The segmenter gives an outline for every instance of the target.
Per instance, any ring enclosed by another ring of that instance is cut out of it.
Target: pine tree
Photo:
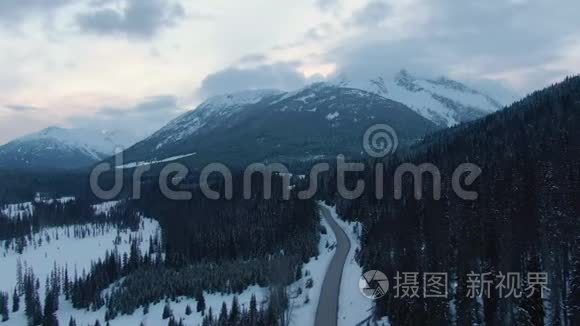
[[[297,281],[301,279],[303,276],[302,270],[301,266],[298,266],[296,270],[295,280]]]
[[[573,257],[572,266],[573,269],[570,282],[570,287],[568,295],[568,314],[570,325],[580,325],[580,253],[578,253]],[[580,246],[580,239],[576,239],[576,243]]]
[[[200,290],[196,296],[197,305],[196,307],[196,311],[199,312],[203,313],[204,312],[206,307],[205,300],[204,295],[203,297],[203,292]]]
[[[214,320],[213,311],[212,307],[210,306],[208,310],[208,315],[207,313],[206,319],[208,319],[213,325]]]
[[[55,313],[57,309],[55,301],[58,300],[58,299],[51,290],[46,293],[45,300],[43,322],[43,326],[55,326],[59,323],[55,315]]]
[[[37,288],[39,284],[38,280],[35,281],[34,273],[30,270],[25,273],[24,279],[24,289],[25,313],[29,322],[29,324],[36,325],[42,324],[43,321],[42,310],[38,293]]]
[[[162,315],[162,319],[167,319],[173,316],[173,315],[169,302],[167,301],[164,307]]]
[[[9,299],[8,294],[1,292],[0,293],[0,314],[2,317],[1,321],[2,320],[4,322],[8,320],[9,320],[9,314],[8,303]]]
[[[70,299],[70,288],[68,272],[68,268],[65,267],[64,272],[63,286],[63,290],[65,297],[66,301]]]
[[[218,325],[226,325],[228,320],[228,314],[227,307],[225,302],[223,302],[222,305],[218,319]]]
[[[257,320],[258,311],[257,310],[257,302],[256,298],[254,294],[252,294],[250,302],[249,310],[249,314],[250,324],[254,326]]]
[[[69,324],[67,325],[72,326],[77,326],[76,321],[71,315],[69,322]]]
[[[186,306],[185,313],[188,316],[192,314],[192,310],[189,304]]]
[[[14,290],[13,297],[12,312],[16,312],[19,311],[20,307],[20,297],[19,297],[17,289],[15,288]]]
[[[51,314],[47,315],[44,315],[43,317],[43,321],[42,325],[45,326],[57,326],[59,325],[58,320],[55,314]]]
[[[240,307],[239,305],[237,296],[234,296],[232,300],[232,305],[231,310],[229,316],[229,321],[231,325],[235,325],[238,323],[240,316]]]
[[[42,309],[38,295],[39,294],[36,294],[33,299],[32,304],[32,315],[31,319],[33,324],[37,325],[41,324],[43,320]]]
[[[18,290],[18,293],[22,294],[24,290],[24,283],[23,274],[22,263],[20,258],[18,258],[17,263],[17,285],[16,290]]]

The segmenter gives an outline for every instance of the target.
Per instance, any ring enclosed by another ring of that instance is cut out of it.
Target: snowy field
[[[143,308],[137,309],[132,315],[120,315],[108,323],[112,326],[137,326],[141,323],[151,326],[164,325],[168,325],[168,319],[163,320],[162,316],[165,302],[163,301],[159,303],[150,305],[148,314],[143,314]],[[60,308],[57,312],[57,317],[60,325],[67,325],[71,316],[74,316],[78,325],[94,325],[97,319],[104,325],[105,311],[105,306],[97,311],[77,310],[73,308],[71,303],[61,298],[61,304]],[[170,305],[174,318],[178,321],[182,318],[184,325],[193,326],[201,325],[203,318],[202,314],[196,312],[196,299],[181,297],[174,301],[170,301]],[[242,309],[248,308],[253,293],[256,297],[258,306],[264,305],[267,301],[268,289],[255,286],[250,286],[242,293],[237,295],[238,301]],[[223,302],[227,303],[226,304],[229,311],[231,309],[231,305],[234,295],[230,294],[208,293],[204,292],[204,297],[206,305],[206,314],[211,306],[214,316],[218,316]],[[188,316],[185,312],[188,305],[190,306],[193,312]],[[24,325],[16,323],[12,325]]]
[[[12,294],[17,278],[16,273],[18,261],[25,267],[32,268],[36,277],[43,281],[49,276],[55,266],[60,268],[67,267],[71,272],[75,270],[81,275],[83,271],[89,271],[92,262],[105,257],[106,252],[111,252],[116,248],[120,254],[129,253],[130,245],[129,239],[141,239],[140,247],[144,252],[148,249],[150,236],[154,236],[160,232],[159,224],[152,219],[142,218],[140,230],[133,232],[129,230],[119,231],[113,227],[109,228],[105,231],[82,238],[73,237],[75,226],[50,228],[34,235],[34,245],[27,246],[21,255],[10,249],[2,249],[0,256],[0,290]],[[5,325],[26,325],[23,306],[19,312],[10,314],[10,320]],[[67,325],[72,311],[59,310],[58,315],[61,325]],[[61,300],[61,308],[70,307],[71,303]],[[39,296],[44,299],[44,287],[40,286]],[[120,243],[114,244],[118,235],[121,239]],[[86,313],[79,311],[74,316],[80,316]]]
[[[119,231],[114,227],[108,227],[83,238],[74,236],[75,229],[91,230],[91,225],[48,228],[34,235],[32,240],[21,255],[11,248],[0,249],[0,290],[11,294],[16,284],[17,265],[19,261],[24,268],[30,267],[41,281],[49,276],[55,266],[61,268],[66,266],[71,272],[76,270],[80,274],[89,269],[92,262],[104,257],[107,251],[118,250],[120,254],[130,251],[130,239],[141,239],[140,247],[143,252],[148,250],[150,236],[160,235],[160,229],[158,223],[152,219],[142,218],[140,229],[136,232],[126,231]],[[321,234],[318,257],[313,257],[304,265],[302,278],[289,286],[288,291],[291,303],[288,313],[290,317],[290,324],[298,326],[313,325],[322,285],[328,266],[334,254],[336,242],[335,236],[327,222],[323,218],[320,223],[327,230],[327,234]],[[78,310],[73,308],[71,302],[67,301],[61,295],[57,317],[61,325],[67,325],[72,315],[79,325],[94,325],[97,319],[105,326],[105,308],[96,311]],[[139,308],[132,315],[121,315],[110,321],[109,325],[166,325],[169,321],[161,319],[165,301],[150,305],[148,314],[143,314],[143,308]],[[196,299],[182,297],[169,303],[176,321],[182,319],[185,325],[200,325],[204,316],[196,311]],[[255,295],[259,306],[266,306],[268,301],[268,289],[255,286],[251,286],[237,296],[241,308],[249,307],[251,296]],[[218,314],[224,301],[230,310],[234,294],[209,293],[205,292],[204,296],[206,303],[206,314],[211,306],[214,315]],[[33,207],[30,203],[9,205],[5,207],[10,216],[18,216]],[[20,311],[10,314],[10,319],[1,325],[26,325],[23,306]],[[105,213],[119,203],[112,201],[92,206],[97,213]],[[194,312],[188,316],[185,311],[188,304]],[[39,289],[40,298],[44,298],[44,286]],[[121,243],[115,244],[116,236],[121,237]]]
[[[32,202],[22,202],[24,203],[8,204],[4,205],[0,210],[5,216],[12,218],[22,218],[27,215],[31,215],[33,213],[34,207]],[[75,200],[75,197],[71,197],[67,196],[68,197],[63,197],[56,199],[41,199],[38,197],[34,198],[36,202],[43,202],[49,204],[55,200],[61,203],[66,203]],[[99,204],[94,206],[97,207],[101,205]]]
[[[139,230],[135,231],[125,230],[119,230],[113,226],[102,226],[95,227],[91,225],[73,226],[47,228],[38,233],[34,234],[22,254],[18,254],[13,248],[6,247],[4,240],[0,244],[0,291],[6,292],[12,295],[17,279],[17,266],[19,261],[23,268],[32,268],[37,278],[42,282],[49,276],[55,266],[59,268],[67,267],[71,273],[76,270],[79,275],[89,270],[92,262],[105,257],[106,253],[116,249],[121,254],[130,252],[130,239],[140,239],[140,247],[143,252],[148,250],[150,237],[160,236],[160,227],[156,220],[142,218]],[[20,311],[10,314],[10,320],[3,324],[10,325],[26,325],[23,306]],[[65,309],[71,306],[70,302],[61,301],[62,310],[57,313],[62,325],[67,325],[72,311]],[[9,205],[5,208],[12,214],[8,216],[18,216],[23,209],[31,209],[31,203]],[[114,204],[110,202],[93,206],[96,211],[106,213]],[[39,290],[40,297],[44,299],[44,288],[42,285]],[[78,237],[79,232],[88,232],[87,237]],[[85,315],[85,311],[78,311],[73,315],[78,316]],[[119,241],[115,245],[115,239]]]
[[[140,246],[143,252],[147,251],[150,237],[159,234],[160,230],[158,223],[151,219],[143,218],[140,229],[136,232],[126,231],[118,232],[116,228],[110,228],[107,232],[82,238],[69,237],[73,232],[74,227],[63,227],[46,229],[34,236],[35,245],[26,247],[21,256],[12,250],[2,250],[0,260],[1,271],[0,278],[0,290],[12,294],[16,281],[16,267],[19,259],[23,266],[31,267],[38,278],[42,281],[49,275],[55,265],[60,267],[68,266],[69,270],[77,270],[79,274],[90,268],[91,262],[104,257],[106,252],[116,249],[121,253],[128,253],[130,249],[130,239],[142,239]],[[78,310],[73,308],[71,302],[67,301],[61,296],[58,310],[56,314],[60,325],[67,325],[72,315],[77,321],[77,325],[94,325],[97,319],[104,326],[105,314],[105,307],[97,311]],[[131,315],[122,315],[110,321],[110,325],[138,325],[142,322],[146,325],[166,325],[168,321],[162,319],[162,313],[165,303],[151,304],[149,314],[143,315],[143,308],[138,309]],[[181,298],[170,303],[175,320],[183,319],[185,325],[196,325],[201,324],[203,316],[195,312],[196,300],[188,298]],[[256,296],[258,305],[264,305],[267,301],[268,289],[255,286],[250,286],[242,293],[237,295],[241,308],[248,307],[252,294]],[[214,315],[218,314],[224,301],[230,310],[234,294],[225,295],[217,293],[204,293],[207,311],[212,308]],[[10,319],[2,325],[26,325],[26,319],[23,306],[19,312],[10,314]],[[107,202],[93,207],[98,211],[104,213],[110,208],[115,206],[117,202]],[[189,317],[185,313],[187,304],[195,311]],[[44,298],[44,287],[40,287],[39,292],[40,297]],[[117,245],[114,242],[118,234],[121,238],[121,243]],[[50,242],[46,241],[48,235]]]

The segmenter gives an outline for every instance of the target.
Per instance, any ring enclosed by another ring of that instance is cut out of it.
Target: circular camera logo
[[[363,147],[366,153],[372,157],[377,158],[381,158],[394,153],[397,149],[399,143],[397,134],[393,128],[386,124],[376,124],[367,129],[363,137]]]
[[[383,297],[387,292],[389,288],[389,283],[387,278],[385,274],[380,271],[376,270],[371,270],[364,273],[361,277],[359,281],[359,288],[362,294],[366,297],[373,300],[379,299]]]

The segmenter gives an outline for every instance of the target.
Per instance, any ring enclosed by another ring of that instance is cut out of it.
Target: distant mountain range
[[[432,131],[479,118],[496,111],[502,107],[500,103],[489,96],[450,79],[423,79],[414,77],[404,70],[389,79],[379,77],[365,84],[333,83],[316,83],[296,91],[258,90],[217,96],[209,99],[195,109],[180,116],[148,138],[138,143],[124,152],[124,168],[175,160],[183,161],[197,167],[216,161],[231,164],[246,164],[252,162],[274,162],[297,163],[326,158],[340,153],[354,157],[362,155],[362,137],[366,129],[373,124],[386,123],[395,129],[402,145],[411,144]]]
[[[35,170],[50,169],[72,169],[86,167],[113,155],[117,147],[125,148],[133,144],[136,140],[129,131],[117,130],[112,131],[84,129],[69,129],[57,127],[49,127],[41,131],[18,138],[0,147],[0,168],[11,169],[31,169]]]
[[[432,79],[418,78],[403,70],[391,78],[380,77],[361,83],[316,83],[292,92],[273,90],[254,90],[212,97],[194,109],[178,117],[146,139],[140,141],[131,135],[131,130],[101,131],[52,127],[12,141],[0,147],[0,168],[41,169],[57,168],[66,169],[85,167],[105,159],[113,154],[115,147],[130,147],[124,153],[124,168],[177,160],[184,161],[197,167],[207,163],[216,161],[239,165],[257,161],[306,162],[341,153],[346,155],[355,156],[362,154],[362,135],[369,126],[379,123],[387,123],[396,129],[401,145],[413,143],[432,131],[480,118],[503,107],[496,99],[456,81],[444,78]]]

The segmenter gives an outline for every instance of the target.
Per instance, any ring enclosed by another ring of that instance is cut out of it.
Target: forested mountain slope
[[[508,108],[477,121],[434,134],[415,148],[385,159],[385,199],[376,200],[373,184],[374,173],[352,174],[349,180],[353,185],[357,178],[366,178],[367,190],[364,196],[355,200],[336,199],[342,216],[361,220],[366,228],[360,258],[366,269],[382,270],[392,280],[398,272],[449,272],[449,298],[397,298],[393,290],[377,302],[376,316],[388,315],[394,325],[470,325],[484,322],[488,325],[541,325],[545,322],[554,325],[577,325],[580,317],[580,241],[580,95],[580,77],[575,77],[531,95]],[[511,272],[521,273],[524,284],[527,272],[546,272],[549,276],[549,293],[543,301],[538,292],[528,298],[500,297],[496,290],[481,298],[469,298],[467,275],[472,272],[497,274]],[[441,200],[434,199],[432,178],[426,173],[423,185],[423,199],[414,199],[412,179],[408,173],[403,180],[403,195],[401,199],[393,199],[393,178],[395,169],[404,161],[416,164],[432,163],[442,172]],[[465,162],[474,163],[482,169],[482,174],[469,189],[478,192],[478,198],[472,201],[460,199],[452,190],[451,176],[456,167]]]

